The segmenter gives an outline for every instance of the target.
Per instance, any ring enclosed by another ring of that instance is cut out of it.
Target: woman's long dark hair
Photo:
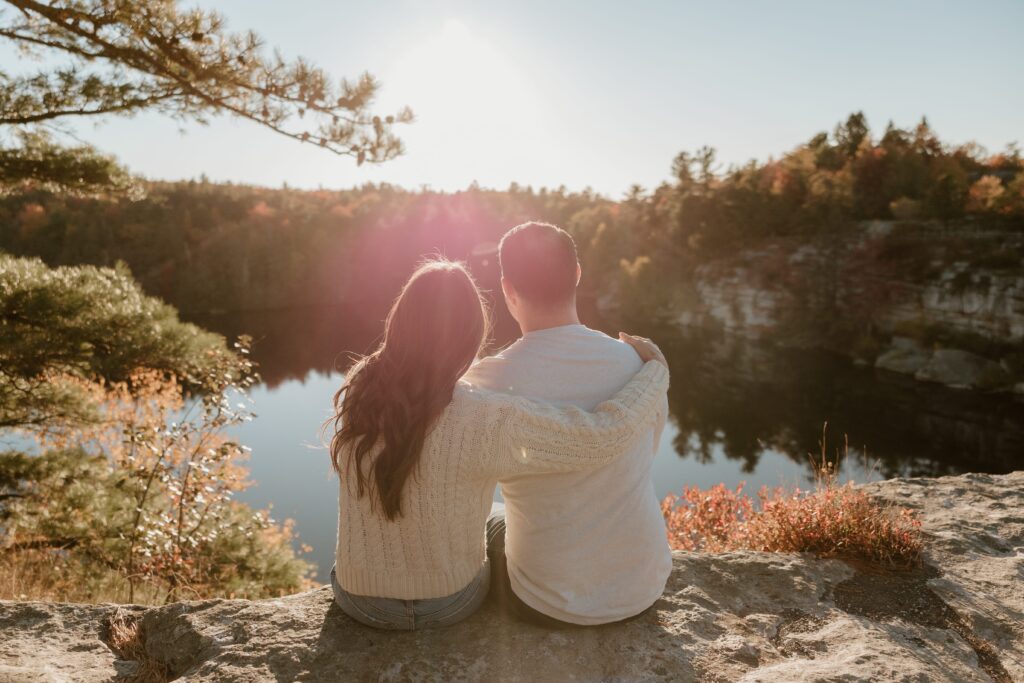
[[[387,316],[383,341],[375,351],[360,361],[347,373],[346,382],[334,397],[333,435],[330,448],[333,467],[340,477],[354,477],[358,496],[372,495],[389,521],[402,515],[402,493],[405,482],[416,470],[428,430],[451,401],[455,385],[481,352],[488,334],[489,322],[485,303],[473,279],[463,264],[435,258],[420,265],[405,285]],[[381,450],[371,456],[377,445]],[[343,457],[347,447],[350,457]]]

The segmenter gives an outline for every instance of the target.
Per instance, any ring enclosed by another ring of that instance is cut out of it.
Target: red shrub
[[[674,549],[687,550],[705,550],[711,552],[720,552],[738,548],[745,537],[746,522],[754,515],[754,504],[752,499],[742,492],[745,483],[741,483],[734,491],[726,488],[724,484],[718,484],[706,491],[696,487],[684,487],[681,496],[669,495],[662,501],[661,507],[668,526],[670,543]]]
[[[819,456],[808,455],[816,480],[816,488],[812,491],[761,488],[755,501],[743,491],[743,482],[733,492],[720,483],[707,491],[694,487],[685,487],[681,496],[669,495],[661,503],[672,549],[720,552],[735,550],[753,550],[775,552],[812,552],[821,556],[846,558],[896,566],[909,566],[919,563],[922,549],[921,524],[911,511],[876,502],[851,483],[839,484],[839,462],[849,455],[848,439],[832,461],[828,458],[826,445],[827,427],[824,423]]]
[[[756,501],[742,492],[743,484],[733,491],[720,484],[706,491],[693,487],[685,488],[681,497],[670,495],[661,504],[666,519],[670,544],[674,549],[719,552],[742,549],[776,552],[812,552],[822,556],[847,558],[901,566],[913,565],[919,561],[922,548],[920,523],[909,510],[899,509],[873,501],[867,494],[850,484],[840,486],[829,480],[815,491],[805,491],[761,488]]]

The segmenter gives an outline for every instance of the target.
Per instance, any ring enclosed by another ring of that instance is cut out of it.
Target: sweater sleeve
[[[669,382],[669,370],[660,362],[650,361],[613,397],[589,412],[576,407],[557,407],[544,402],[498,394],[487,394],[484,401],[485,416],[480,425],[483,429],[482,464],[490,475],[500,478],[512,475],[577,470],[600,466],[612,460],[626,450],[626,445],[639,433],[653,425]]]

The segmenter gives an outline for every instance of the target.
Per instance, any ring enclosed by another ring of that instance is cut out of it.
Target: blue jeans
[[[408,600],[355,595],[344,590],[337,582],[335,568],[331,572],[331,582],[336,603],[346,614],[362,624],[376,628],[391,630],[413,630],[449,626],[467,618],[482,605],[487,595],[490,583],[490,563],[485,563],[480,572],[465,588],[454,594],[440,598]]]

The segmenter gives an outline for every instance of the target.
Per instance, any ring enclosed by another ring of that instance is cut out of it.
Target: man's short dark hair
[[[499,246],[499,259],[502,275],[515,291],[528,302],[544,306],[554,306],[571,300],[576,290],[578,264],[576,246],[571,236],[565,231],[552,224],[537,222],[527,222],[512,228],[503,237]]]

